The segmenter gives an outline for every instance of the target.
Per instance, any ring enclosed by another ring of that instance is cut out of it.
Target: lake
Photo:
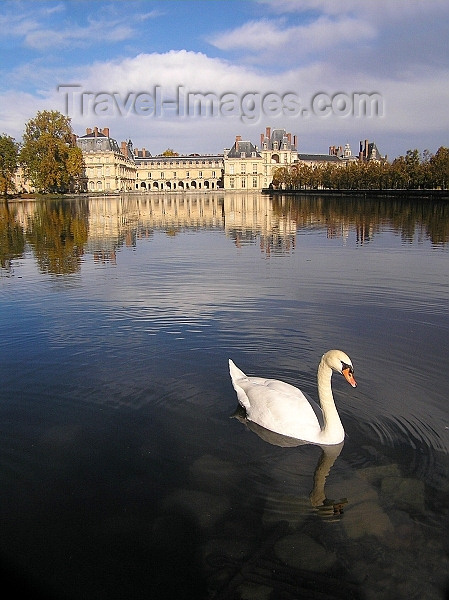
[[[15,201],[0,205],[0,320],[1,326],[0,451],[1,523],[0,549],[3,581],[34,597],[65,599],[280,599],[444,599],[449,585],[449,375],[449,202],[420,199],[263,195],[212,193],[114,196]],[[247,374],[276,378],[295,385],[317,400],[316,373],[321,354],[336,347],[352,358],[358,387],[353,390],[338,373],[333,376],[334,396],[347,437],[340,446],[299,445],[254,426],[239,408],[228,370],[229,357]]]

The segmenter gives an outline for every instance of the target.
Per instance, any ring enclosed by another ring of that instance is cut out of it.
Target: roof
[[[98,131],[97,132],[93,132],[86,134],[83,136],[78,136],[79,139],[92,138],[106,138],[107,136],[102,133]]]
[[[303,161],[329,162],[341,162],[341,158],[335,155],[323,154],[318,154],[298,153],[298,160]]]
[[[256,147],[249,141],[236,140],[233,146],[227,154],[227,158],[241,158],[243,154],[244,158],[262,158],[258,151]]]

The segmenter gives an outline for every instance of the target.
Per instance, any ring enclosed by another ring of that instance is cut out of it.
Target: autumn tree
[[[279,167],[274,170],[272,181],[273,186],[285,189],[291,189],[292,185],[292,171],[287,167]]]
[[[73,145],[73,134],[70,118],[56,111],[43,111],[37,113],[36,117],[26,123],[20,160],[24,166],[26,175],[30,178],[34,186],[41,191],[50,192],[66,192],[82,172],[82,151]]]
[[[19,146],[13,138],[5,134],[0,136],[0,189],[2,194],[6,197],[8,193],[8,190],[13,190],[13,177],[18,165]]]
[[[420,187],[422,175],[421,174],[422,169],[421,168],[420,154],[417,148],[413,150],[407,150],[405,157],[405,170],[407,174],[407,189],[416,189]]]
[[[449,182],[449,148],[445,147],[441,147],[437,150],[436,154],[429,159],[432,180],[435,186],[443,189],[447,189]]]
[[[167,148],[161,155],[161,156],[170,157],[174,157],[179,156],[179,153],[170,148]]]

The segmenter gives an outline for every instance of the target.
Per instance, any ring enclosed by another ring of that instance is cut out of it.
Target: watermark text
[[[79,84],[58,85],[58,91],[63,97],[65,115],[70,117],[91,115],[113,117],[124,117],[132,115],[149,118],[180,117],[238,117],[245,123],[257,123],[262,116],[269,118],[281,116],[308,118],[313,116],[323,118],[331,116],[340,117],[372,118],[384,116],[384,102],[381,94],[374,92],[333,93],[321,92],[314,94],[308,101],[304,101],[299,94],[290,91],[280,94],[276,92],[260,92],[250,91],[240,94],[229,92],[218,94],[211,92],[190,91],[184,86],[178,86],[172,94],[165,93],[163,86],[156,85],[149,89],[124,93],[86,90]]]

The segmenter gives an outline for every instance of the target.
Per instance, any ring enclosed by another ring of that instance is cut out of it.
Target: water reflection
[[[326,480],[337,459],[340,455],[345,442],[338,444],[320,446],[321,452],[317,462],[313,476],[313,487],[309,495],[311,506],[316,509],[321,517],[328,518],[334,518],[343,514],[343,506],[348,503],[347,498],[341,498],[337,500],[327,498],[325,491]],[[287,448],[293,448],[308,445],[308,442],[304,442],[269,430],[246,418],[245,410],[239,405],[236,409],[232,416],[245,425],[247,429],[253,432],[264,441],[272,445]],[[301,455],[298,455],[298,461],[301,462]]]
[[[34,201],[26,200],[4,203],[0,207],[0,266],[8,271],[11,260],[22,256],[27,246],[31,248],[42,273],[67,274],[77,272],[81,267],[81,258],[85,252],[92,255],[97,262],[115,262],[117,250],[124,246],[135,247],[138,239],[151,237],[154,230],[163,230],[169,237],[187,229],[221,229],[237,246],[259,243],[261,251],[268,256],[273,253],[286,254],[295,249],[297,232],[312,230],[323,230],[328,237],[346,239],[351,231],[355,232],[357,243],[361,245],[368,243],[383,229],[388,228],[400,237],[403,243],[430,241],[435,247],[449,242],[449,206],[447,202],[422,199],[368,199],[349,197],[292,196],[286,195],[272,196],[256,194],[222,193],[209,193],[200,195],[127,195]]]

